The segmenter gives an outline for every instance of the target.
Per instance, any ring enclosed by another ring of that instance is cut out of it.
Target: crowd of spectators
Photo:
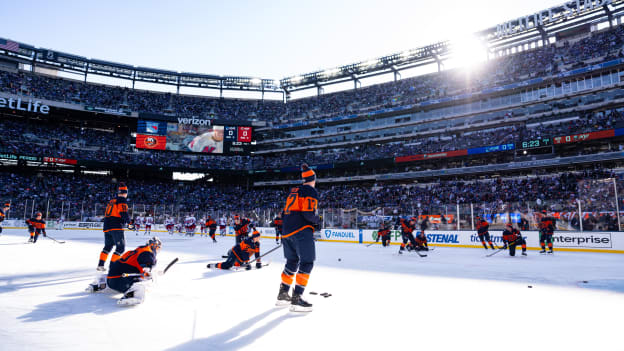
[[[0,135],[0,152],[105,162],[120,164],[205,169],[242,170],[280,168],[298,165],[302,162],[318,164],[368,160],[456,150],[482,146],[503,144],[535,139],[610,129],[620,122],[624,122],[624,114],[617,110],[610,110],[605,112],[583,113],[577,119],[560,122],[553,120],[546,123],[532,125],[529,129],[525,126],[512,126],[460,133],[454,133],[406,142],[397,142],[382,144],[364,144],[354,147],[334,149],[324,149],[306,152],[284,153],[268,156],[224,156],[191,154],[150,150],[139,150],[134,148],[130,136],[108,131],[49,124],[45,125],[16,120],[1,120],[0,127],[4,132]]]
[[[578,210],[577,199],[581,200],[584,212],[594,212],[586,217],[590,226],[590,217],[598,219],[608,212],[612,213],[615,209],[615,198],[612,178],[618,179],[620,207],[624,205],[623,199],[624,187],[623,174],[617,174],[610,170],[597,168],[580,172],[467,181],[440,181],[428,184],[374,185],[318,185],[321,209],[358,209],[362,211],[371,211],[382,208],[389,214],[401,214],[406,215],[455,213],[457,204],[461,205],[463,213],[469,212],[469,204],[473,204],[476,213],[487,212],[524,211],[528,208],[538,212],[544,209],[554,212],[572,213]],[[248,188],[239,186],[213,185],[203,181],[196,182],[148,181],[128,180],[129,194],[129,207],[137,213],[146,209],[159,209],[160,214],[212,213],[225,211],[229,213],[276,213],[281,211],[288,188]],[[63,210],[67,219],[101,217],[106,203],[116,193],[117,181],[105,176],[82,176],[50,173],[26,174],[3,173],[0,179],[0,190],[3,195],[3,201],[11,201],[12,218],[20,218],[34,211],[50,212],[49,218],[58,218]]]
[[[484,88],[517,81],[527,77],[552,75],[589,59],[614,57],[621,54],[624,34],[624,25],[613,29],[591,34],[585,38],[571,43],[567,41],[553,45],[539,47],[492,59],[468,72],[464,70],[452,70],[365,87],[359,89],[294,100],[284,103],[280,101],[260,100],[225,99],[155,92],[88,83],[27,73],[0,72],[0,91],[39,98],[124,111],[163,113],[181,116],[207,116],[219,119],[242,120],[256,119],[278,123],[307,119],[312,119],[365,112],[382,108],[416,103],[421,101],[470,92],[479,91]]]

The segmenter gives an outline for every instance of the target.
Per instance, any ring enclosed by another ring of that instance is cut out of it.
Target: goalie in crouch
[[[134,250],[124,253],[118,260],[111,262],[108,274],[102,274],[96,278],[94,282],[87,287],[86,292],[95,292],[100,291],[108,287],[116,291],[124,293],[124,296],[116,302],[120,305],[134,305],[142,303],[144,300],[146,288],[152,276],[152,269],[157,264],[156,256],[162,245],[160,239],[156,237],[152,237],[145,245],[138,247]]]

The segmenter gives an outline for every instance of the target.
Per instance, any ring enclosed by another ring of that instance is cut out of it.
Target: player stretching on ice
[[[26,220],[28,227],[30,235],[29,242],[36,243],[38,237],[41,233],[46,238],[46,222],[42,218],[42,212],[37,212],[34,218]]]
[[[408,251],[414,250],[418,250],[420,245],[418,243],[415,239],[413,235],[413,231],[415,230],[416,222],[416,218],[411,218],[409,221],[402,218],[398,218],[397,224],[401,231],[402,238],[402,242],[399,250],[399,254],[403,254],[403,251],[407,248]]]
[[[309,168],[307,164],[303,164],[301,168],[302,172],[303,185],[292,188],[287,198],[283,213],[283,232],[282,241],[286,263],[281,276],[281,282],[276,304],[278,306],[290,304],[290,311],[307,312],[312,311],[312,304],[305,301],[302,297],[315,261],[315,243],[313,235],[316,226],[320,223],[320,219],[316,213],[318,206],[318,194],[315,188],[316,178],[315,172]],[[293,281],[295,285],[292,297],[288,294]]]
[[[111,263],[109,271],[107,275],[102,274],[91,284],[86,289],[87,292],[95,292],[100,291],[108,287],[118,292],[125,293],[123,297],[116,302],[120,305],[135,305],[144,302],[146,286],[151,279],[152,271],[157,262],[156,257],[162,245],[161,241],[157,237],[153,237],[148,241],[146,245],[138,247],[134,250],[126,252],[121,258]],[[124,277],[124,273],[130,275]]]
[[[486,239],[492,249],[494,249],[494,246],[489,233],[489,224],[486,220],[481,218],[480,216],[476,216],[477,228],[477,233],[480,239],[482,244],[487,251],[488,248],[486,243]]]
[[[128,193],[128,189],[124,183],[119,183],[117,198],[110,200],[106,208],[103,229],[105,241],[104,247],[100,254],[100,258],[97,268],[98,271],[105,271],[105,263],[111,250],[115,245],[115,250],[111,258],[111,263],[119,259],[124,252],[125,248],[124,225],[129,222],[128,209],[126,201]]]
[[[0,235],[2,232],[2,228],[1,224],[5,219],[7,213],[10,208],[10,203],[5,203],[3,207],[0,210]]]
[[[521,244],[522,250],[522,255],[526,257],[526,240],[522,236],[519,230],[515,229],[511,223],[508,223],[505,229],[502,234],[503,240],[504,246],[503,244],[503,249],[509,248],[509,252],[510,256],[515,256],[516,246]]]
[[[389,227],[387,227],[385,223],[381,222],[379,230],[378,230],[376,242],[379,242],[380,238],[381,239],[382,243],[382,246],[385,247],[390,245],[390,239],[391,241],[390,235],[391,231]]]
[[[225,262],[213,264],[208,264],[206,268],[214,268],[227,270],[234,266],[237,267],[242,266],[248,263],[252,254],[256,256],[256,261],[255,265],[257,269],[263,268],[260,259],[260,234],[258,231],[254,231],[253,235],[244,239],[239,243],[238,243],[228,251],[228,255]],[[247,271],[252,268],[250,264],[246,266]]]

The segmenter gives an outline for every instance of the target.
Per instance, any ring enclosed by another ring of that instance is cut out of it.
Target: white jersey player
[[[134,222],[134,226],[135,234],[138,235],[138,233],[140,230],[143,224],[144,218],[141,216],[136,216]]]
[[[151,234],[151,228],[154,223],[154,218],[150,215],[148,215],[145,219],[145,233],[143,234],[147,235]]]
[[[227,220],[225,216],[222,216],[219,220],[219,225],[220,235],[225,237],[226,233]]]
[[[202,235],[207,233],[206,220],[203,216],[200,220],[199,225],[200,223],[200,234],[202,234]]]
[[[173,218],[166,218],[165,221],[165,227],[169,234],[172,235],[173,235],[174,231],[175,221]]]
[[[186,234],[189,236],[193,236],[195,234],[196,222],[196,218],[192,215],[190,215],[185,218],[184,225],[186,230]]]
[[[224,133],[223,126],[214,126],[213,129],[205,133],[195,137],[188,145],[189,150],[194,152],[209,153],[223,153],[223,145]]]

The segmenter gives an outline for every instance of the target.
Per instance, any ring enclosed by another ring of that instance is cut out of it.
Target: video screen
[[[137,127],[136,147],[140,148],[199,153],[222,154],[240,154],[250,152],[249,148],[252,143],[252,126],[235,126],[213,125],[209,123],[181,123],[158,121],[149,121],[139,120]]]

